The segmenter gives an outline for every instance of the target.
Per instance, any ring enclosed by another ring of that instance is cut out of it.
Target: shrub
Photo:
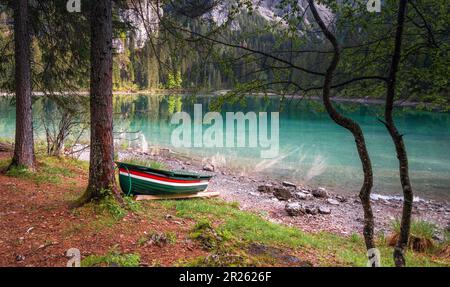
[[[412,220],[411,222],[410,233],[408,243],[408,247],[413,250],[419,252],[423,252],[430,249],[434,246],[433,240],[433,236],[437,228],[436,225],[433,224],[424,220]],[[400,221],[401,220],[397,219],[392,222],[394,233],[389,240],[388,243],[391,246],[395,246],[398,240],[400,233]]]

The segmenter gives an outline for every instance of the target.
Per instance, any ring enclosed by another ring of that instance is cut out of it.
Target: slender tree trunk
[[[393,119],[393,107],[396,89],[396,77],[401,56],[401,50],[406,9],[407,0],[399,0],[399,8],[397,16],[397,25],[394,50],[389,74],[387,84],[387,91],[385,111],[385,121],[384,123],[394,143],[399,164],[399,173],[404,197],[402,215],[399,238],[393,253],[394,261],[396,266],[399,267],[406,266],[404,252],[408,243],[410,227],[412,207],[413,203],[413,192],[409,177],[409,171],[407,154],[402,134],[399,133]]]
[[[91,128],[90,133],[90,156],[89,179],[87,190],[77,203],[82,204],[94,200],[99,200],[112,192],[117,198],[121,198],[116,189],[114,166],[113,123],[112,88],[112,0],[97,0],[91,2],[91,67],[90,90],[90,113],[91,117],[90,124]]]
[[[358,123],[340,114],[333,106],[330,98],[330,94],[333,77],[333,74],[339,62],[340,56],[340,47],[335,37],[328,29],[318,13],[313,0],[308,0],[313,16],[324,34],[333,46],[334,52],[332,60],[326,72],[323,87],[323,102],[328,113],[333,120],[339,125],[350,131],[354,137],[357,149],[363,169],[364,177],[364,181],[359,194],[362,204],[364,212],[364,226],[363,231],[366,248],[369,249],[375,248],[374,235],[374,223],[373,214],[370,201],[370,195],[373,184],[373,175],[371,161],[367,149],[363,133]]]
[[[31,74],[30,67],[30,39],[28,18],[28,0],[15,0],[14,7],[14,30],[15,52],[15,84],[16,106],[16,128],[14,153],[11,166],[23,166],[33,170],[35,169],[35,163],[32,114]]]

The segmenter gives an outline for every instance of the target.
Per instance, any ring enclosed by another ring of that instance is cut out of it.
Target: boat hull
[[[195,176],[183,174],[167,174],[167,170],[159,174],[157,170],[151,169],[146,170],[145,168],[138,169],[133,167],[133,166],[119,165],[119,181],[121,189],[125,194],[140,195],[161,195],[184,194],[192,194],[204,191],[207,189],[209,182],[210,176]]]

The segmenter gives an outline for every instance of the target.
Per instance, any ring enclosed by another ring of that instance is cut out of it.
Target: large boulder
[[[306,213],[305,209],[300,203],[296,202],[290,202],[292,203],[288,203],[285,205],[285,209],[289,216],[296,216],[301,215]]]
[[[295,190],[293,190],[289,188],[283,187],[276,187],[273,193],[275,197],[279,200],[283,201],[287,201],[292,198],[294,197]]]
[[[328,198],[328,193],[326,189],[322,187],[320,187],[318,188],[313,190],[312,193],[313,196],[319,198]]]

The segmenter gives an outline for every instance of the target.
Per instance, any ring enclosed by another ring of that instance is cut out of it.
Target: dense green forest
[[[159,24],[151,30],[123,18],[124,10],[118,4],[114,10],[114,39],[113,86],[114,90],[129,91],[163,89],[187,89],[192,91],[241,90],[245,92],[262,91],[297,94],[314,94],[323,80],[319,77],[293,69],[277,66],[275,59],[242,48],[271,53],[280,58],[285,58],[295,65],[318,71],[325,69],[325,63],[330,54],[324,52],[330,47],[311,32],[301,39],[293,31],[304,26],[303,21],[279,12],[288,9],[289,4],[280,3],[272,9],[280,14],[279,19],[269,19],[259,12],[237,13],[229,24],[219,24],[217,20],[206,20],[193,17],[174,17],[169,6],[163,6],[164,15]],[[400,67],[404,72],[400,78],[399,97],[419,102],[432,103],[447,110],[449,65],[448,44],[448,28],[445,4],[441,1],[435,1],[426,8],[434,14],[434,18],[427,14],[426,25],[435,30],[433,34],[422,34],[423,29],[414,21],[420,21],[420,15],[409,9],[410,18],[415,18],[406,37],[405,59]],[[42,18],[37,11],[32,39],[34,87],[36,91],[73,89],[86,90],[89,84],[87,80],[89,39],[87,35],[81,35],[77,29],[88,30],[87,18],[77,15],[70,15],[74,21],[68,24],[71,28],[62,28],[57,32],[64,35],[59,42],[45,34],[46,25],[52,25],[50,19]],[[387,39],[383,40],[382,18],[370,14],[360,18],[357,22],[349,21],[345,5],[335,15],[336,26],[342,28],[335,34],[344,47],[351,47],[366,40],[379,45],[371,47],[373,53],[367,54],[367,49],[345,50],[343,55],[346,59],[339,67],[337,78],[344,82],[352,75],[375,73],[382,74],[386,72],[383,62],[386,57],[384,53],[391,45]],[[0,90],[11,90],[13,72],[11,11],[1,4],[0,9],[0,40],[2,52]],[[336,92],[345,97],[362,97],[381,98],[383,82],[357,81],[353,84],[337,88]],[[205,39],[190,37],[175,31],[180,27],[194,34],[212,35],[233,46],[222,45]],[[69,51],[73,47],[77,47],[77,56]],[[55,5],[53,13],[65,8]],[[58,51],[52,50],[51,46],[62,48]],[[66,73],[64,79],[60,78],[62,71]],[[64,1],[55,1],[64,7]],[[387,15],[384,20],[388,21],[391,16]],[[301,50],[313,51],[308,54]],[[144,39],[137,39],[145,34]]]
[[[136,31],[124,28],[124,21],[118,20],[118,28],[115,32],[115,47],[113,71],[114,90],[131,91],[142,90],[183,88],[193,90],[208,90],[231,89],[240,83],[244,83],[255,78],[249,73],[257,67],[252,61],[240,61],[230,66],[225,59],[233,59],[239,56],[239,51],[227,48],[213,49],[204,43],[196,44],[180,44],[178,39],[172,36],[164,29],[155,32],[161,40],[155,44],[148,40],[140,48],[136,43]],[[267,20],[257,14],[240,14],[235,20],[242,29],[238,31],[230,27],[221,28],[220,33],[226,37],[231,38],[242,37],[242,33],[252,36],[246,37],[245,44],[261,50],[274,45],[278,39],[276,35],[267,31],[255,33],[259,28],[268,24]],[[0,48],[9,53],[2,53],[1,70],[3,76],[0,82],[0,88],[5,91],[11,89],[13,71],[12,22],[9,11],[4,6],[0,6]],[[48,52],[48,43],[39,38],[39,31],[33,37],[32,43],[33,59],[33,72],[37,86],[46,80],[39,76],[52,59]],[[182,23],[194,31],[201,33],[208,31],[198,19],[189,19]],[[80,76],[73,79],[75,85],[81,89],[88,89],[88,83]],[[74,73],[83,75],[86,71],[81,62]],[[269,71],[264,74],[264,79],[273,79],[273,74]],[[84,45],[88,45],[85,40]]]

